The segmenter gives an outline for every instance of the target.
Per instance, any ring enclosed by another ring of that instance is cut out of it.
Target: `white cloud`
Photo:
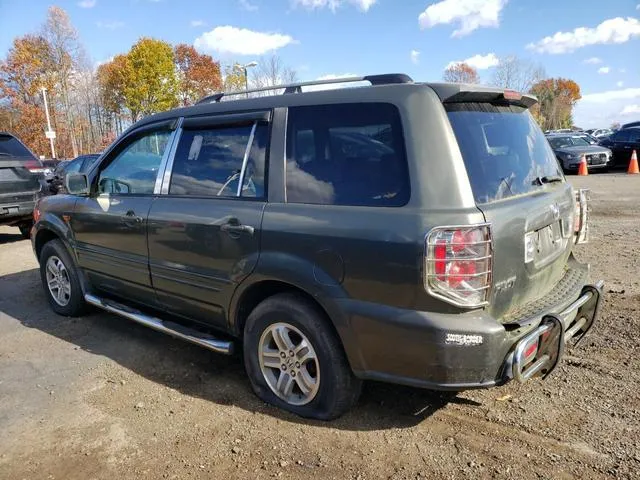
[[[621,110],[620,115],[640,114],[640,104],[632,104],[624,107],[622,111]]]
[[[193,20],[190,22],[190,26],[193,27],[198,27],[206,25],[206,22],[202,20]]]
[[[334,12],[340,7],[346,4],[352,5],[364,12],[367,12],[378,0],[291,0],[291,3],[295,6],[301,6],[304,8],[311,10],[327,8]]]
[[[487,27],[491,27],[498,28],[500,21],[500,13],[509,0],[443,0],[427,7],[425,11],[420,14],[418,19],[420,27],[423,29],[429,28],[439,24],[454,24],[458,25],[458,29],[453,32],[452,37],[460,37],[469,34],[478,28]]]
[[[618,81],[616,84],[617,87],[619,88],[623,87],[624,83],[623,81]]]
[[[120,21],[97,21],[96,24],[99,28],[102,28],[111,30],[115,30],[121,28],[125,25],[124,22]]]
[[[278,49],[296,42],[291,36],[277,33],[271,33],[259,32],[227,25],[228,26],[219,26],[195,39],[194,46],[198,49],[205,51],[215,51],[221,53],[227,53],[239,55],[261,55]]]
[[[625,89],[608,91],[597,93],[583,95],[580,102],[593,103],[606,103],[618,100],[628,100],[636,98],[640,98],[640,88],[627,88]]]
[[[258,11],[259,8],[258,5],[252,3],[251,4],[249,0],[239,0],[239,3],[241,7],[247,11],[252,12]]]
[[[581,100],[577,104],[574,110],[575,123],[584,128],[600,128],[608,126],[615,121],[620,121],[621,112],[627,109],[631,105],[640,104],[640,87],[626,88],[587,94],[583,95]]]
[[[640,5],[639,3],[636,7],[636,10],[640,10]]]
[[[97,1],[98,0],[82,0],[77,3],[78,6],[82,8],[92,8],[96,5]]]
[[[600,44],[619,44],[627,42],[632,38],[640,35],[640,20],[630,17],[625,18],[619,17],[606,20],[601,23],[595,28],[579,27],[570,32],[557,32],[552,36],[548,36],[537,42],[528,44],[526,48],[542,53],[559,54],[572,52],[579,48],[591,45]]]
[[[447,69],[451,67],[461,63],[465,63],[470,66],[478,70],[484,70],[498,65],[499,61],[498,57],[493,53],[488,54],[484,55],[477,54],[471,57],[461,61],[452,61],[447,65]]]
[[[420,51],[415,50],[411,50],[410,55],[411,60],[413,64],[418,64],[419,62]]]
[[[594,65],[602,63],[602,59],[601,59],[597,57],[592,57],[587,59],[582,63],[589,64],[594,64]]]
[[[600,74],[608,74],[610,71],[610,67],[606,66],[602,66],[604,67],[600,67],[597,72]]]

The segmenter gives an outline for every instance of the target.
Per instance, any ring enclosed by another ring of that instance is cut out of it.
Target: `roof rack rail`
[[[249,89],[229,92],[222,92],[207,96],[199,100],[196,104],[215,103],[220,102],[224,96],[241,95],[246,95],[250,93],[260,92],[272,90],[284,89],[284,94],[289,94],[302,93],[302,87],[309,86],[324,85],[340,83],[347,83],[367,81],[373,86],[378,85],[394,84],[413,83],[412,78],[405,74],[380,74],[378,75],[359,76],[302,82]]]

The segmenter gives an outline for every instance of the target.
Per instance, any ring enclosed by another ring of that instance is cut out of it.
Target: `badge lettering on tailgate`
[[[471,346],[475,346],[483,344],[483,337],[480,335],[462,334],[458,334],[448,333],[445,339],[445,343],[450,345]]]

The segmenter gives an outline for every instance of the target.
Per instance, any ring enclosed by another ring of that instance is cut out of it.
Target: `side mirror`
[[[89,183],[87,175],[83,173],[74,173],[66,175],[65,180],[65,186],[68,193],[74,195],[78,195],[83,196],[89,194]]]

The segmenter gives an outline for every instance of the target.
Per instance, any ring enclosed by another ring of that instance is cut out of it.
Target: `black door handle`
[[[121,217],[122,222],[129,226],[133,226],[136,225],[141,224],[143,220],[142,217],[137,216],[133,210],[129,210],[126,214]]]
[[[247,234],[251,236],[253,235],[255,230],[254,227],[247,225],[242,225],[238,223],[232,222],[224,224],[220,227],[221,231],[225,232],[231,236],[237,238],[241,234]]]

